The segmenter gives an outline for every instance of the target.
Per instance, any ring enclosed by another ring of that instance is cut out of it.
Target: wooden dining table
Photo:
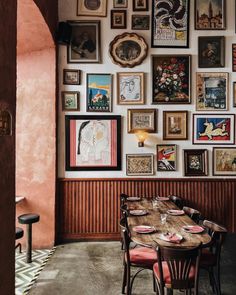
[[[211,242],[211,238],[209,234],[205,230],[201,233],[196,234],[191,233],[184,230],[183,227],[188,225],[192,226],[197,224],[186,214],[178,216],[175,216],[168,214],[167,211],[171,209],[180,210],[173,202],[169,201],[158,201],[158,208],[153,208],[151,200],[146,199],[142,199],[139,201],[131,202],[127,202],[128,208],[130,210],[136,210],[140,209],[147,210],[147,214],[143,216],[136,216],[128,215],[128,225],[130,230],[131,236],[132,241],[138,244],[151,247],[156,243],[162,246],[184,248],[194,247],[199,245],[201,242],[203,247],[206,247]],[[167,241],[160,239],[161,234],[164,235],[167,233],[176,234],[182,235],[183,239],[179,243],[175,243]],[[154,232],[150,233],[138,233],[132,229],[135,227],[141,225],[153,226],[155,228]],[[162,225],[160,215],[163,213],[167,213],[167,218],[166,222]]]

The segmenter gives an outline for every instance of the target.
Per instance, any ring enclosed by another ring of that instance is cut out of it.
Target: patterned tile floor
[[[15,295],[26,295],[36,280],[40,272],[54,252],[55,250],[55,246],[53,249],[33,250],[32,253],[32,263],[26,263],[26,254],[24,250],[20,254],[18,250],[16,250],[15,263]]]

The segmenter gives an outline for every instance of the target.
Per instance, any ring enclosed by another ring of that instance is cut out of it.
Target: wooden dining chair
[[[129,196],[127,194],[121,193],[120,196],[120,205],[124,205],[126,201]]]
[[[170,195],[169,198],[178,208],[182,209],[183,207],[183,199],[179,197],[174,195]]]
[[[198,210],[185,206],[184,205],[183,210],[194,222],[199,223],[199,222],[201,218],[201,214]]]
[[[224,227],[218,224],[211,221],[205,220],[203,221],[203,225],[208,231],[208,232],[212,238],[212,240],[209,248],[207,248],[203,249],[200,261],[200,269],[204,269],[208,271],[211,285],[214,293],[218,294],[216,295],[221,295],[220,267],[221,251],[221,250],[227,234],[227,229]]]
[[[191,294],[192,288],[194,292],[194,295],[198,294],[199,267],[199,263],[201,251],[201,244],[194,248],[174,248],[157,246],[156,250],[157,252],[157,262],[153,265],[153,269],[156,285],[156,295],[165,295],[165,288],[172,292],[176,289],[183,291],[185,291],[185,294]]]
[[[122,294],[132,295],[132,288],[134,280],[138,274],[142,271],[146,269],[152,270],[154,264],[157,260],[157,255],[156,251],[152,248],[145,247],[141,246],[136,248],[131,249],[130,246],[131,242],[130,233],[125,225],[126,222],[123,217],[120,222],[121,233],[124,243],[124,251],[123,260],[124,268],[123,275],[122,290]],[[131,268],[139,268],[131,277]]]

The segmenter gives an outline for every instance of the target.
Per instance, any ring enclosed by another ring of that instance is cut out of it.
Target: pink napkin
[[[165,236],[169,242],[176,243],[180,243],[181,242],[181,238],[174,233],[167,233],[169,234],[165,234]]]
[[[135,231],[140,232],[138,231],[143,232],[149,232],[153,230],[153,228],[151,227],[137,226],[136,226],[132,229]]]

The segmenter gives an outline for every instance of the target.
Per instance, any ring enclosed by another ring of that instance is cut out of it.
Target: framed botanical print
[[[78,111],[79,109],[79,92],[69,91],[63,91],[62,94],[62,110],[65,111]]]
[[[133,105],[144,104],[144,73],[142,72],[121,72],[117,73],[117,103],[121,105]]]
[[[100,21],[74,21],[69,23],[72,27],[71,42],[67,49],[67,53],[68,63],[100,63]]]
[[[136,15],[132,15],[132,21],[131,26],[132,30],[149,30],[150,16],[148,15],[138,15],[134,14]]]
[[[113,0],[113,7],[116,8],[127,8],[128,6],[128,0]]]
[[[148,9],[148,1],[150,0],[133,0],[133,11],[148,11],[149,7]]]
[[[87,111],[90,112],[111,112],[112,110],[112,75],[110,74],[89,74],[91,73],[87,74]]]
[[[76,70],[64,69],[63,72],[63,84],[66,85],[80,85],[80,79],[81,81],[80,77],[81,75],[80,70]]]
[[[188,150],[184,150],[184,172],[185,176],[207,176],[208,174],[208,151],[205,149],[186,149]]]
[[[236,176],[236,148],[234,147],[213,147],[213,175],[218,176]]]
[[[225,37],[223,36],[202,36],[198,38],[198,64],[199,68],[215,68],[224,67],[225,65]]]
[[[111,10],[111,18],[110,16],[111,24],[111,29],[125,29],[126,27],[126,23],[127,15],[126,10]]]
[[[193,135],[192,139],[194,144],[199,144],[204,145],[209,144],[213,145],[226,144],[230,145],[235,143],[235,115],[226,113],[227,114],[193,114]]]
[[[126,174],[129,176],[141,176],[154,175],[154,155],[152,154],[127,154],[126,157]]]
[[[140,130],[145,131],[151,133],[155,133],[156,131],[156,125],[157,120],[156,115],[156,109],[128,109],[128,127],[128,133],[135,133]]]
[[[236,72],[236,44],[232,44],[232,71],[235,72]]]
[[[174,144],[162,144],[156,146],[157,150],[157,171],[161,171],[163,172],[168,171],[166,172],[176,171],[177,153],[177,146]]]
[[[228,73],[222,72],[213,73],[213,72],[208,73],[204,72],[205,73],[196,73],[196,110],[201,111],[224,111],[228,109]]]
[[[151,44],[152,47],[177,48],[189,48],[189,12],[190,0],[175,1],[159,0],[152,0],[152,21]]]
[[[163,111],[163,139],[166,140],[187,140],[188,138],[188,112],[186,111]]]
[[[226,28],[226,0],[213,0],[215,1],[207,0],[195,0],[195,29],[198,30],[225,30]]]
[[[191,55],[154,55],[151,57],[152,63],[152,104],[185,104],[191,102],[191,91],[190,87],[191,83]]]
[[[101,0],[103,1],[97,0],[77,0],[77,15],[80,16],[92,16],[101,17],[105,17],[107,13],[107,0]]]
[[[66,115],[65,118],[66,146],[66,170],[69,171],[103,170],[121,170],[121,116],[114,116],[112,115],[108,116],[80,115],[82,116],[74,115],[70,116]]]

